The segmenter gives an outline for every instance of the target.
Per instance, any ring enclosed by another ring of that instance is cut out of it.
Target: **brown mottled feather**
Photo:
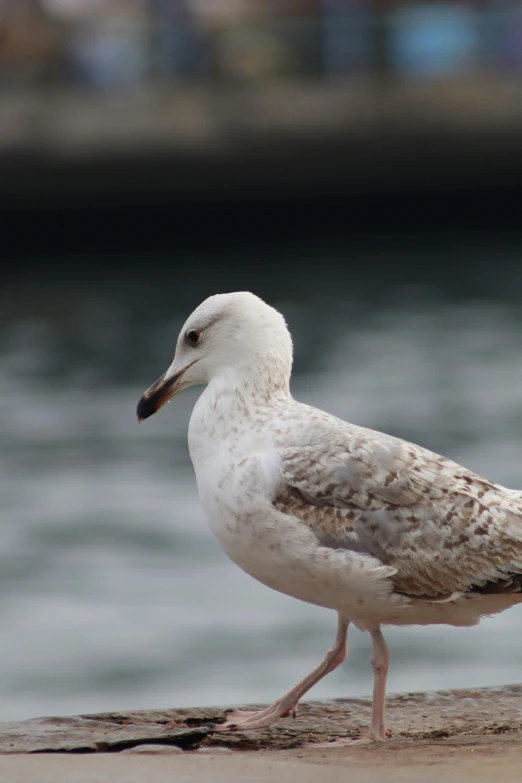
[[[392,579],[394,591],[414,597],[436,598],[454,593],[507,593],[521,591],[522,573],[522,495],[478,476],[448,459],[396,438],[349,424],[307,407],[308,426],[304,427],[291,446],[286,445],[279,450],[284,484],[273,503],[278,509],[295,515],[311,528],[323,545],[370,555],[397,569]]]

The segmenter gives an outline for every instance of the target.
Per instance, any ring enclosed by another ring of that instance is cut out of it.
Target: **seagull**
[[[189,452],[195,471],[200,502],[211,530],[230,559],[253,578],[279,592],[338,613],[336,641],[315,670],[264,710],[230,712],[218,731],[258,730],[295,713],[299,701],[311,688],[346,659],[349,623],[371,635],[374,679],[371,723],[367,737],[357,739],[341,738],[338,743],[381,741],[386,739],[385,710],[386,684],[390,654],[380,627],[439,624],[469,626],[522,601],[522,493],[494,483],[437,454],[404,440],[350,423],[294,400],[291,394],[292,340],[282,314],[248,291],[211,295],[191,314],[180,332],[172,365],[142,396],[136,409],[139,421],[149,418],[178,393],[194,385],[206,385],[192,412],[188,432]]]

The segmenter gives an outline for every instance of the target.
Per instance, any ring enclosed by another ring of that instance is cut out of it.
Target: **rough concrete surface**
[[[224,707],[114,713],[66,718],[44,718],[0,725],[0,782],[5,783],[102,783],[161,783],[165,781],[229,781],[314,781],[320,776],[331,783],[350,779],[350,783],[410,783],[454,783],[519,782],[522,778],[522,685],[493,688],[395,695],[388,698],[388,718],[392,736],[387,742],[345,748],[329,744],[337,737],[361,737],[369,723],[370,701],[365,699],[343,699],[302,704],[297,719],[286,719],[268,729],[245,733],[222,734],[212,731],[212,724],[225,719]]]

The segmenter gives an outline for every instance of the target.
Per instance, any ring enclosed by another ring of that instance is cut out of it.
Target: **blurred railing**
[[[217,83],[253,83],[277,80],[384,76],[402,79],[430,80],[491,71],[511,81],[522,76],[522,2],[518,0],[445,1],[353,0],[121,0],[0,0],[0,90],[63,84],[102,92],[191,81]]]

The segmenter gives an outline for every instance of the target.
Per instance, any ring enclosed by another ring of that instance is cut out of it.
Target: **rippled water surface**
[[[169,364],[178,330],[187,313],[212,289],[175,290],[172,280],[144,290],[137,279],[97,284],[57,280],[38,285],[21,284],[2,294],[0,409],[2,523],[0,529],[0,628],[0,719],[93,711],[271,700],[315,666],[334,639],[335,614],[272,592],[251,579],[226,559],[205,526],[186,446],[186,428],[198,390],[190,390],[139,428],[134,413],[137,397]],[[286,312],[296,343],[295,397],[339,416],[419,442],[505,484],[522,487],[522,308],[516,286],[522,255],[516,248],[509,251],[509,275],[499,282],[494,248],[490,251],[495,287],[481,266],[482,286],[455,290],[444,284],[396,282],[391,275],[376,297],[371,274],[361,286],[336,285],[335,275],[315,294],[310,285],[271,287],[270,300]],[[429,628],[387,629],[391,652],[390,691],[504,683],[521,679],[522,610],[520,606],[473,629]],[[347,664],[313,689],[314,697],[364,694],[371,690],[370,639],[354,630]],[[349,262],[364,267],[364,258]]]

